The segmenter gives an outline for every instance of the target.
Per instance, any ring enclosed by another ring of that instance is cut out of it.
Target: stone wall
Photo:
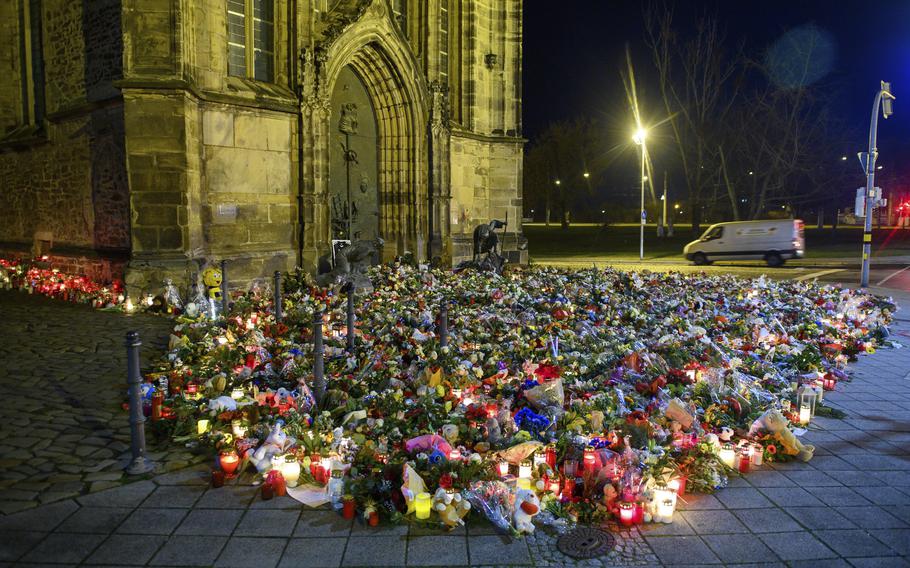
[[[107,278],[120,276],[124,259],[129,249],[129,209],[125,169],[123,108],[112,82],[119,77],[119,62],[122,52],[118,0],[75,2],[68,0],[46,0],[41,3],[41,32],[43,40],[44,84],[35,83],[33,87],[45,95],[46,115],[30,125],[21,100],[23,71],[18,49],[23,36],[19,24],[19,2],[4,2],[0,12],[0,44],[11,48],[0,52],[5,87],[0,88],[0,134],[27,130],[27,138],[0,139],[0,251],[29,254],[36,236],[53,242],[52,255],[61,265]]]

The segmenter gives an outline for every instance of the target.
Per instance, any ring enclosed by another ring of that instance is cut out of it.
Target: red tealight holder
[[[228,477],[233,477],[239,465],[240,459],[236,452],[232,451],[222,452],[220,455],[219,461],[221,468]]]
[[[634,503],[624,501],[619,504],[619,513],[620,523],[624,526],[628,527],[633,525],[635,522],[635,517],[636,507]]]
[[[584,467],[585,471],[592,471],[596,463],[597,458],[596,455],[596,450],[592,447],[587,447],[584,452],[583,459]]]
[[[836,384],[837,382],[835,377],[830,372],[823,377],[821,381],[823,389],[827,391],[831,391],[835,390]]]
[[[225,473],[221,470],[213,470],[211,479],[212,483],[212,487],[217,488],[223,487],[225,479]]]
[[[642,524],[644,519],[644,508],[641,503],[635,502],[633,522],[636,524]]]

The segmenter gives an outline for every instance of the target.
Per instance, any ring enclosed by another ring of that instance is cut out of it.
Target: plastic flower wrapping
[[[894,302],[864,292],[808,282],[593,269],[516,268],[504,275],[420,269],[400,262],[370,268],[373,292],[355,296],[354,349],[347,350],[346,294],[338,288],[320,288],[303,272],[286,276],[281,320],[276,321],[271,291],[264,286],[232,295],[231,311],[214,319],[206,311],[178,315],[167,354],[145,378],[150,386],[145,402],[154,433],[211,456],[234,452],[242,458],[237,482],[259,483],[273,470],[280,470],[296,498],[300,487],[352,496],[358,510],[376,512],[387,521],[453,525],[455,495],[464,495],[473,507],[458,514],[483,515],[502,531],[530,532],[534,522],[669,522],[678,495],[719,490],[729,478],[769,461],[812,458],[813,447],[800,441],[797,429],[818,416],[837,416],[824,402],[824,392],[849,379],[845,362],[890,343],[887,338]],[[324,385],[315,379],[314,314],[323,312]],[[448,307],[447,345],[441,345],[441,306]]]

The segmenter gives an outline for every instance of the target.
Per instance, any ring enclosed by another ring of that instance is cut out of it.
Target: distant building
[[[311,270],[334,238],[347,237],[349,208],[354,238],[383,237],[385,259],[411,250],[420,260],[438,257],[448,264],[470,256],[472,229],[492,218],[509,219],[504,244],[511,262],[520,262],[522,149],[521,124],[522,0],[8,0],[0,3],[0,186],[0,254],[48,251],[55,262],[72,264],[98,277],[125,275],[129,287],[155,289],[166,276],[186,282],[205,260],[229,259],[232,279],[245,281],[301,264]],[[349,182],[353,206],[347,206]]]

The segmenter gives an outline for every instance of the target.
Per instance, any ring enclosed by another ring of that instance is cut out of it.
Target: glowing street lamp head
[[[638,145],[643,145],[647,136],[647,132],[645,128],[640,128],[633,134],[633,141]]]
[[[587,171],[583,173],[583,177],[585,178],[589,178],[590,176],[589,171],[588,173]]]
[[[560,184],[561,186],[561,181],[558,179],[555,180],[555,185],[559,186]]]

